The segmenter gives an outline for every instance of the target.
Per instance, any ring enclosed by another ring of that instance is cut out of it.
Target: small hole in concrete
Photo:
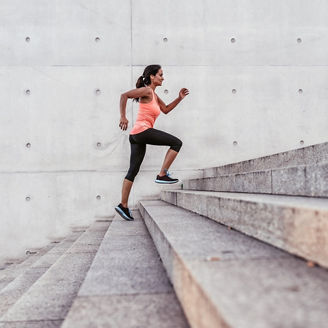
[[[223,254],[227,254],[234,253],[234,251],[230,250],[223,250],[222,252]]]
[[[25,41],[28,42],[30,42],[30,37],[26,37]]]
[[[304,141],[302,140],[300,140],[300,144],[303,145],[304,143]]]
[[[29,94],[31,93],[29,89],[27,89],[26,91],[25,89],[25,94],[27,95],[31,95]]]
[[[236,41],[236,39],[234,38],[232,38],[230,39],[231,43],[235,43]]]
[[[301,38],[297,38],[297,42],[300,43],[302,42],[302,39]]]
[[[163,40],[164,42],[168,42],[168,38],[166,37],[164,37]]]
[[[165,94],[168,94],[168,90],[166,88],[164,91]]]
[[[31,199],[32,198],[28,196],[24,199],[27,201],[30,201]]]
[[[100,197],[102,196],[98,195],[96,197],[97,200],[100,200],[102,198]]]
[[[95,42],[99,42],[100,40],[99,36],[98,38],[97,36],[95,39]]]
[[[235,146],[239,144],[238,143],[237,141],[233,141],[233,145]]]
[[[97,147],[101,147],[101,143],[99,141],[97,144]]]
[[[300,89],[298,91],[299,94],[302,94],[304,92],[302,91],[304,90]]]
[[[238,91],[236,89],[232,89],[232,93],[234,94]]]
[[[95,93],[98,95],[101,94],[101,90],[100,89],[96,89]]]
[[[30,148],[31,146],[30,142],[29,144],[28,142],[26,145],[26,148]]]

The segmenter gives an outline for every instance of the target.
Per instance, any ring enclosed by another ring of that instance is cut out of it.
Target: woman
[[[127,174],[123,182],[121,203],[115,209],[125,220],[134,220],[128,207],[128,199],[133,182],[135,177],[138,173],[146,151],[146,144],[157,145],[166,145],[170,147],[165,157],[161,170],[157,176],[155,181],[156,183],[169,184],[178,182],[180,180],[171,178],[169,176],[168,170],[178,153],[182,145],[181,140],[170,134],[153,128],[156,119],[161,111],[166,114],[173,110],[184,97],[190,93],[185,87],[180,90],[179,95],[173,102],[167,105],[154,93],[157,86],[161,86],[164,79],[163,75],[163,71],[160,65],[150,65],[145,68],[142,76],[140,76],[136,84],[136,89],[131,90],[121,95],[120,106],[121,119],[119,125],[122,130],[126,130],[128,126],[128,121],[126,117],[126,104],[128,98],[134,98],[135,101],[140,102],[138,115],[134,126],[130,133],[129,138],[131,147],[130,166]]]

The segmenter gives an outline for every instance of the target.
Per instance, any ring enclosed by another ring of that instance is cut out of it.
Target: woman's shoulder
[[[146,87],[143,87],[146,92],[147,92],[147,96],[151,95],[153,90],[152,89],[152,88],[148,86],[144,86]]]

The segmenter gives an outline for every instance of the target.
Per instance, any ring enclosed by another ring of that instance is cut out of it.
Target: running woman
[[[161,86],[164,79],[163,75],[163,71],[160,65],[150,65],[145,68],[142,76],[140,76],[136,84],[136,89],[131,90],[121,95],[120,104],[120,110],[121,116],[119,126],[122,130],[127,130],[129,122],[126,117],[126,104],[129,97],[139,103],[139,110],[137,119],[130,133],[129,138],[131,149],[130,166],[123,182],[121,203],[114,208],[125,220],[134,220],[128,207],[128,199],[134,179],[138,172],[145,155],[146,149],[146,144],[170,146],[165,157],[162,167],[155,180],[156,183],[167,184],[177,183],[179,179],[174,179],[169,176],[168,169],[176,157],[182,145],[182,141],[176,137],[163,131],[152,128],[161,111],[166,115],[177,106],[185,96],[189,94],[188,89],[184,88],[180,89],[179,96],[167,106],[155,93],[156,86]]]

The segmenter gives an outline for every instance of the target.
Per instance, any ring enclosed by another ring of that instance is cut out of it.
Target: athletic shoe
[[[116,212],[120,215],[123,219],[131,221],[135,219],[133,218],[129,209],[122,206],[121,202],[119,205],[115,207]]]
[[[165,184],[170,184],[177,183],[179,180],[175,178],[170,178],[169,176],[171,175],[167,172],[169,171],[166,171],[166,175],[161,177],[162,176],[157,175],[157,177],[155,181],[156,183]]]

